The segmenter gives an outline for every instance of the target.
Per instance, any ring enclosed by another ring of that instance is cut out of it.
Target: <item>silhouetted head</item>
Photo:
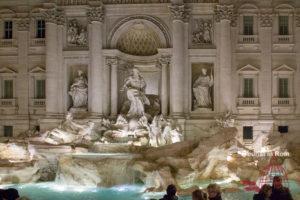
[[[265,197],[268,198],[271,196],[272,192],[272,187],[270,185],[266,184],[264,184],[261,188],[259,192],[261,194]]]
[[[192,200],[207,200],[207,197],[206,192],[205,194],[202,190],[198,189],[192,192]]]
[[[4,199],[11,200],[15,200],[19,198],[20,197],[18,192],[17,190],[13,188],[10,188],[6,190],[5,191]]]
[[[215,184],[209,184],[207,188],[207,190],[209,198],[214,198],[220,196],[221,196],[221,190],[219,185]]]
[[[274,176],[273,179],[273,186],[275,189],[279,189],[282,188],[282,180],[281,176]]]
[[[172,184],[170,186],[169,184],[166,190],[167,195],[170,196],[175,196],[177,191],[176,186]]]

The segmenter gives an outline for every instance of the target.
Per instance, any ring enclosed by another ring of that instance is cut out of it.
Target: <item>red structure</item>
[[[273,153],[273,155],[270,160],[269,164],[264,168],[262,172],[259,180],[258,183],[254,182],[255,181],[243,180],[240,182],[244,185],[244,189],[247,191],[252,191],[259,192],[261,186],[265,184],[272,185],[274,176],[281,176],[282,178],[282,183],[284,187],[289,187],[289,184],[287,174],[283,166],[279,163],[278,159],[275,155],[275,153]]]
[[[287,174],[283,166],[278,162],[278,158],[276,157],[274,153],[270,160],[269,164],[265,167],[261,175],[258,185],[260,187],[265,184],[273,185],[272,184],[274,175],[275,176],[281,176],[282,178],[282,183],[285,187],[289,187],[289,184]]]

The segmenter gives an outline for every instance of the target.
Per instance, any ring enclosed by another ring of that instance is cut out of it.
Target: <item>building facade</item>
[[[156,96],[159,100],[160,110],[163,115],[178,119],[184,129],[185,137],[189,139],[207,135],[216,117],[230,111],[240,132],[241,141],[251,143],[261,135],[278,131],[282,133],[300,130],[300,2],[280,0],[249,1],[237,0],[117,0],[32,0],[25,3],[21,0],[1,0],[0,5],[0,31],[1,35],[0,43],[0,136],[15,136],[28,129],[46,130],[57,125],[67,112],[75,106],[69,92],[79,70],[85,75],[88,83],[88,100],[86,108],[75,108],[75,112],[85,113],[85,119],[97,120],[103,117],[115,118],[121,111],[126,96],[121,88],[128,75],[130,66],[138,69],[147,83],[146,94]]]

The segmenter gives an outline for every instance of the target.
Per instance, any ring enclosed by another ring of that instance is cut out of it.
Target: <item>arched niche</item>
[[[112,49],[116,49],[117,43],[121,36],[127,32],[134,24],[141,23],[148,27],[149,28],[157,35],[159,39],[161,44],[160,48],[166,48],[170,47],[170,36],[169,31],[167,27],[161,20],[157,18],[152,16],[142,15],[136,15],[132,16],[129,16],[119,21],[115,24],[108,37],[108,46]]]

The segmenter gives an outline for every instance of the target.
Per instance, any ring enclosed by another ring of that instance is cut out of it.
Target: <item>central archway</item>
[[[169,31],[167,27],[161,20],[157,18],[152,16],[142,15],[136,15],[132,16],[129,16],[117,22],[111,31],[108,38],[108,45],[110,49],[120,49],[120,43],[126,42],[127,46],[135,47],[136,45],[132,43],[142,41],[146,45],[150,45],[150,49],[147,50],[143,49],[143,50],[150,55],[141,55],[146,56],[153,55],[153,49],[151,49],[155,47],[160,48],[166,48],[170,47],[170,36]],[[124,52],[130,54],[130,50],[129,52]],[[136,53],[133,49],[133,53]],[[150,51],[151,53],[147,52]]]

